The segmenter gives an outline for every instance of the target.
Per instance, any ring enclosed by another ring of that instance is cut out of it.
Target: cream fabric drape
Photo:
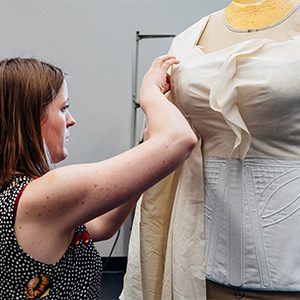
[[[129,300],[190,299],[205,299],[204,233],[204,212],[203,203],[201,139],[191,155],[184,163],[182,167],[171,174],[152,188],[145,192],[137,209],[130,242],[127,272],[124,279],[124,288],[120,299]],[[208,19],[206,17],[187,30],[185,35],[176,37],[171,46],[170,53],[181,59],[190,51],[198,34],[202,31]],[[193,251],[190,249],[198,249],[197,254]],[[137,250],[140,244],[141,249]]]

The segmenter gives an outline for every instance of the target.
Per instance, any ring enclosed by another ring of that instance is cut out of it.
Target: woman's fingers
[[[145,95],[144,91],[149,91],[149,88],[159,89],[162,94],[166,93],[170,88],[170,75],[168,74],[168,70],[172,65],[180,63],[179,62],[179,60],[175,57],[171,55],[162,55],[154,60],[150,68],[146,74],[144,76],[141,88],[141,96],[144,97]]]
[[[152,67],[161,68],[165,71],[167,71],[171,65],[180,63],[179,62],[179,60],[174,56],[168,55],[165,55],[155,58],[152,64]]]
[[[163,72],[167,72],[170,67],[175,64],[179,64],[180,61],[177,59],[173,57],[169,57],[171,58],[166,59],[163,63],[161,67],[161,68]]]

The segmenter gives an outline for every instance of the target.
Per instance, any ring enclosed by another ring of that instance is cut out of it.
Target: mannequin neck
[[[281,20],[289,14],[296,6],[300,1],[298,0],[234,0],[227,6],[225,10],[225,14],[228,24],[232,27],[245,30],[248,29],[259,29],[267,26],[271,26]]]

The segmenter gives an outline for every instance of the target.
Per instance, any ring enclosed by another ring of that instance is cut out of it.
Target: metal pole
[[[136,40],[135,55],[133,65],[133,72],[132,93],[132,110],[131,131],[131,147],[135,146],[137,143],[136,139],[137,129],[136,130],[137,122],[137,109],[140,107],[138,99],[138,78],[139,56],[139,41],[143,39],[164,38],[172,38],[176,36],[177,35],[171,34],[140,34],[139,31],[136,31]]]
[[[139,48],[139,31],[136,31],[136,41],[135,56],[133,70],[133,80],[132,99],[132,120],[131,124],[132,128],[131,135],[131,147],[135,146],[136,144],[136,128],[137,118],[137,114],[136,112],[139,106],[137,99],[137,90],[138,68]]]

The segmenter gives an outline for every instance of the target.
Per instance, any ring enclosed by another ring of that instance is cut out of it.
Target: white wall
[[[141,34],[177,34],[203,16],[213,11],[221,9],[231,1],[221,0],[196,1],[188,0],[135,0],[127,1],[103,0],[0,0],[0,57],[31,56],[48,61],[61,67],[66,72],[70,74],[69,87],[71,111],[77,120],[77,125],[71,131],[71,137],[69,147],[69,157],[64,164],[88,162],[105,159],[130,148],[132,75],[132,69],[135,46],[135,32],[139,30]],[[154,56],[167,52],[171,39],[162,40],[144,40],[140,42],[140,78]],[[113,256],[125,256],[127,252],[127,245],[130,222],[127,223],[122,232]],[[103,256],[107,256],[114,238],[107,242],[98,243],[98,247]]]

